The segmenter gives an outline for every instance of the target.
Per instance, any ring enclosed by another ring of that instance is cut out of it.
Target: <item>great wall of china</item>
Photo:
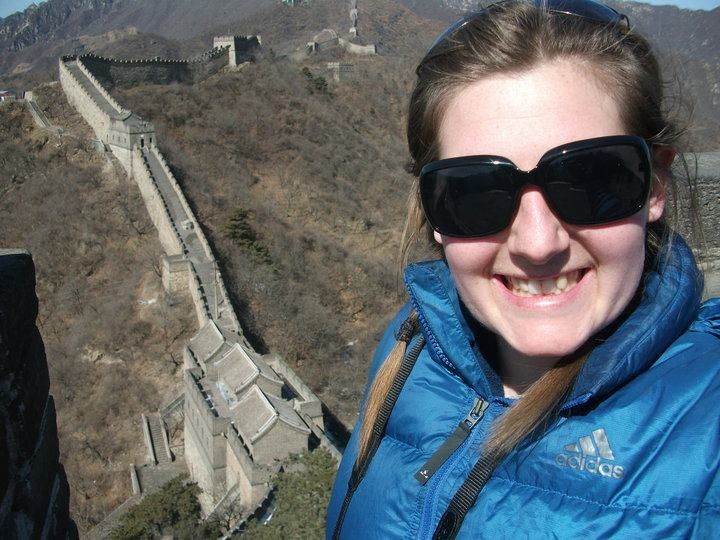
[[[68,100],[91,126],[97,138],[137,184],[165,252],[162,262],[162,283],[168,294],[188,292],[194,304],[199,330],[184,349],[184,373],[182,393],[160,411],[142,417],[143,431],[151,462],[174,471],[165,427],[182,421],[184,432],[184,460],[191,477],[202,489],[201,502],[204,513],[209,515],[233,504],[240,504],[249,513],[264,502],[272,488],[271,479],[290,455],[320,444],[339,459],[340,453],[325,435],[321,402],[290,368],[276,355],[261,356],[248,343],[235,313],[210,245],[158,146],[153,126],[122,107],[105,89],[90,66],[104,65],[108,70],[118,61],[94,56],[65,56],[59,62],[60,82]],[[131,473],[135,501],[143,488],[143,471],[133,466]],[[101,527],[89,537],[104,537],[108,527]],[[146,68],[153,68],[153,59],[136,63]],[[157,59],[157,66],[161,71],[168,63]],[[218,55],[207,55],[212,60]]]

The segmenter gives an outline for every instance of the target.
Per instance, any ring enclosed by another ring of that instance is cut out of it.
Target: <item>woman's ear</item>
[[[652,152],[653,166],[658,170],[669,172],[677,152],[673,146],[665,144],[654,144],[652,147]]]
[[[652,150],[653,158],[653,174],[651,190],[647,204],[648,218],[648,222],[654,222],[660,219],[663,214],[666,201],[666,191],[668,183],[671,181],[671,167],[676,155],[676,149],[670,145],[658,144],[653,146]]]

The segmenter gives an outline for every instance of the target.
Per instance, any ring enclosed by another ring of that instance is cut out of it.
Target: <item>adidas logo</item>
[[[577,442],[566,445],[563,452],[556,455],[555,462],[560,465],[604,477],[620,479],[624,477],[624,466],[616,465],[608,461],[614,461],[615,457],[611,448],[605,431],[601,428],[593,431],[591,436],[580,437]]]

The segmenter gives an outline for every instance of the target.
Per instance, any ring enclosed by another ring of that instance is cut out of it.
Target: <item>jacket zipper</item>
[[[475,425],[481,420],[489,404],[490,403],[478,397],[474,401],[473,406],[466,416],[459,424],[455,430],[451,435],[433,454],[414,476],[424,486],[456,449],[467,439]]]
[[[431,457],[416,475],[423,476],[424,469],[436,457],[458,430],[462,430],[464,436],[451,453],[443,457],[443,461],[437,462],[435,470],[428,470],[428,479],[433,478],[427,483],[428,491],[424,500],[419,529],[419,538],[431,538],[433,534],[432,521],[436,504],[439,486],[443,485],[448,476],[462,456],[466,453],[471,441],[471,431],[482,419],[490,402],[476,396],[471,409],[450,438]],[[461,426],[468,428],[466,432]]]

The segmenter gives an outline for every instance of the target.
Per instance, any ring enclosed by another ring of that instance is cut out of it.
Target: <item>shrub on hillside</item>
[[[267,247],[261,244],[255,231],[248,221],[249,217],[248,211],[241,208],[237,208],[232,211],[227,219],[224,230],[224,235],[228,238],[232,240],[234,244],[246,249],[261,260],[265,262],[270,262],[270,256]]]
[[[324,537],[326,513],[333,481],[336,473],[336,463],[332,456],[324,449],[318,449],[311,453],[307,452],[293,457],[285,472],[279,473],[276,482],[275,501],[276,507],[270,521],[264,525],[255,520],[250,521],[239,537],[245,539],[276,539],[280,538],[305,539],[315,539]]]
[[[200,488],[194,483],[187,483],[185,475],[175,478],[167,483],[157,492],[147,496],[137,505],[128,511],[122,519],[121,523],[111,534],[112,540],[146,539],[157,538],[164,535],[171,535],[176,538],[207,538],[219,536],[219,531],[213,530],[209,525],[201,523],[201,509],[197,498]]]

